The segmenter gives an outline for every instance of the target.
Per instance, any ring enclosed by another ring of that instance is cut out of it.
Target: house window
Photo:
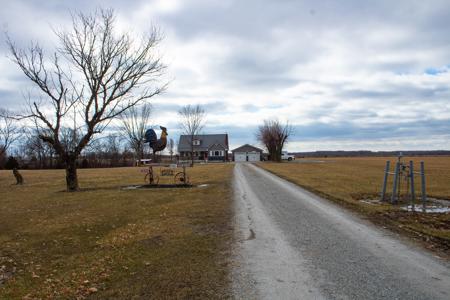
[[[193,140],[192,144],[195,146],[199,146],[200,144],[200,140]]]

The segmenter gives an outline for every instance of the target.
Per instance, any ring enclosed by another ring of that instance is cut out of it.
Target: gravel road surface
[[[387,231],[377,228],[349,212],[329,202],[251,164],[244,163],[235,165],[234,178],[237,245],[234,250],[234,266],[232,274],[234,296],[238,299],[450,299],[450,266],[446,261],[442,260]]]

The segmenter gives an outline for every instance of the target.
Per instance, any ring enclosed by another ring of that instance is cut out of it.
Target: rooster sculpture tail
[[[155,145],[157,141],[157,136],[156,132],[152,129],[148,129],[145,133],[145,142],[150,144],[150,148],[153,148],[153,145]]]
[[[148,129],[145,134],[145,142],[149,144],[152,149],[154,153],[160,151],[164,150],[167,144],[167,137],[168,133],[166,128],[162,126],[160,126],[161,131],[162,130],[160,139],[157,138],[157,136],[156,132],[152,129]]]

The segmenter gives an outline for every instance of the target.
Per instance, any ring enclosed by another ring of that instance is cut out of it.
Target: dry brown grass
[[[137,168],[99,169],[79,170],[80,184],[86,190],[75,193],[64,192],[64,175],[62,170],[40,171],[22,171],[25,179],[25,186],[12,186],[14,179],[8,171],[0,171],[0,268],[0,299],[43,298],[56,298],[71,299],[84,297],[117,299],[144,298],[213,298],[225,296],[228,289],[227,255],[232,234],[230,198],[230,182],[233,165],[215,164],[198,166],[188,170],[194,184],[205,183],[210,185],[202,188],[151,190],[121,190],[119,186],[142,183],[143,175]]]
[[[390,205],[372,205],[359,201],[363,199],[379,199],[383,177],[384,168],[386,160],[391,160],[391,171],[396,160],[395,158],[339,158],[315,159],[325,161],[321,163],[299,163],[299,161],[290,163],[261,163],[260,166],[307,189],[362,213],[376,223],[388,226],[400,232],[406,233],[411,236],[429,242],[429,247],[436,248],[448,253],[450,249],[450,214],[428,214],[424,216],[416,213],[408,213]],[[420,161],[425,161],[425,167],[428,196],[439,198],[450,199],[450,157],[418,157],[414,158],[404,158],[405,162],[411,159],[415,162],[416,171],[418,170]],[[418,183],[416,195],[420,198],[420,191]],[[387,190],[392,190],[390,185]]]

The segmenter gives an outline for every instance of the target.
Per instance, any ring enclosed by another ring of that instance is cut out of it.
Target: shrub
[[[10,156],[7,160],[5,164],[5,169],[11,170],[15,168],[19,168],[19,164],[17,160],[14,157]]]

